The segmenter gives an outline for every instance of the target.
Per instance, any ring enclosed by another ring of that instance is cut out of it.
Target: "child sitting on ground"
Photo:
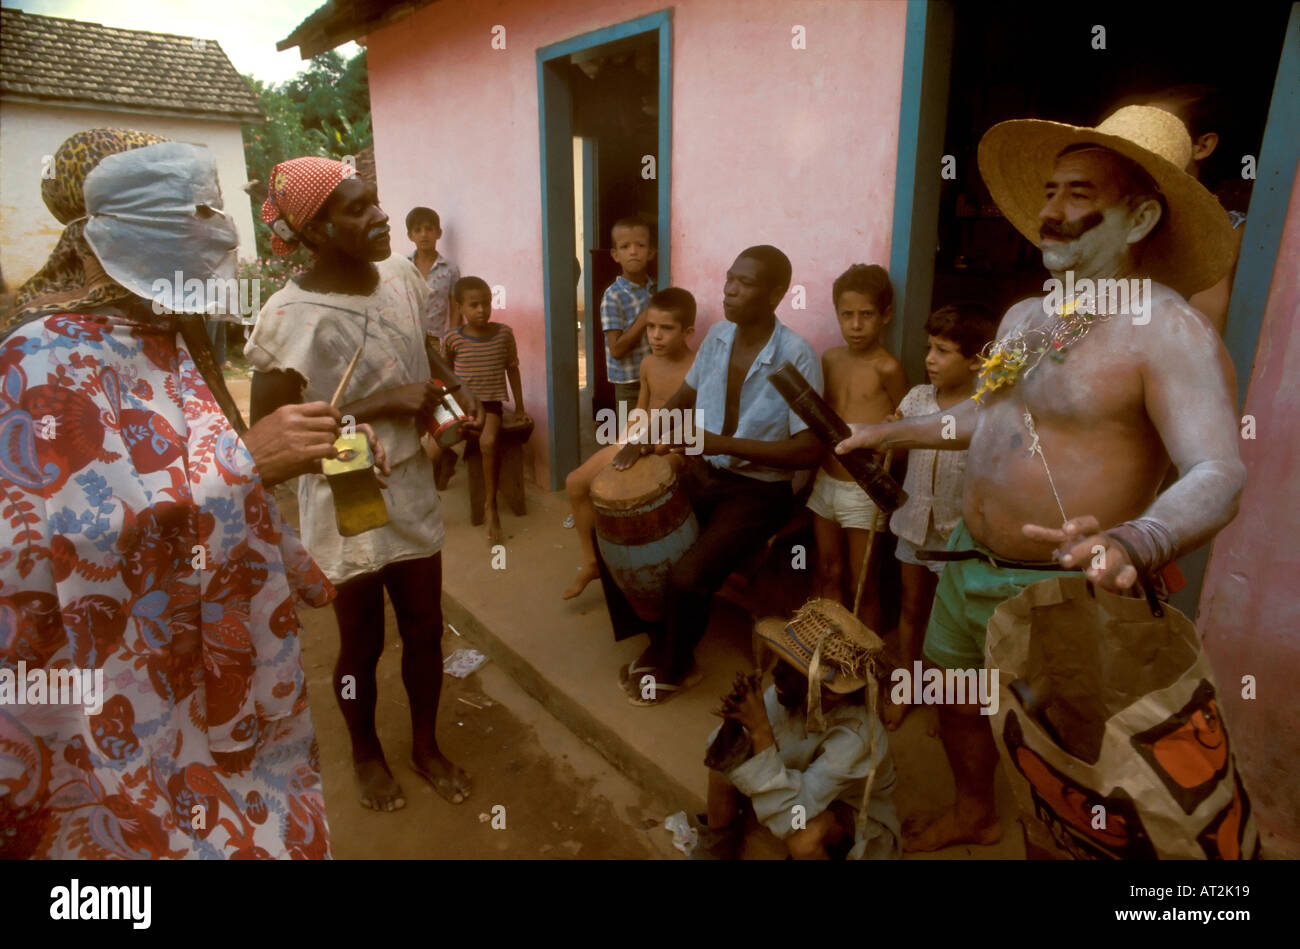
[[[885,349],[880,339],[892,316],[893,289],[887,272],[878,265],[855,264],[833,281],[833,298],[840,330],[847,345],[828,350],[822,357],[825,397],[830,407],[848,423],[880,423],[891,415],[907,389],[902,363]],[[883,517],[864,489],[856,483],[832,451],[827,450],[807,505],[814,513],[814,534],[817,550],[817,595],[851,605],[864,559],[868,556],[868,536],[874,521],[883,528]],[[880,610],[875,593],[875,570],[866,582],[859,616],[873,632],[879,629]],[[849,571],[845,577],[843,549],[847,538]]]
[[[823,625],[812,642],[796,640],[782,619],[763,619],[755,627],[755,639],[763,653],[776,655],[772,686],[762,691],[762,673],[739,677],[717,713],[727,721],[711,735],[705,762],[708,767],[707,809],[693,859],[734,859],[740,855],[750,814],[784,842],[793,859],[886,859],[899,857],[901,832],[893,800],[896,776],[885,732],[868,697],[867,678],[874,674],[870,657],[881,644],[849,622],[837,627]],[[822,658],[818,673],[809,668],[809,651],[820,648]],[[820,689],[820,703],[809,708],[810,689]]]
[[[489,544],[502,542],[503,534],[497,507],[497,490],[501,461],[497,440],[502,424],[507,379],[513,395],[516,419],[525,422],[528,418],[524,407],[516,344],[513,332],[506,324],[491,322],[491,291],[484,279],[467,275],[456,282],[452,293],[466,323],[448,332],[443,342],[444,357],[455,374],[464,381],[483,405],[483,413],[466,427],[479,430],[478,440],[483,459],[485,491],[485,514]],[[432,440],[430,455],[437,465],[442,449]]]
[[[692,294],[681,288],[669,287],[655,294],[647,305],[644,316],[650,351],[641,362],[639,372],[641,383],[636,408],[649,412],[658,411],[681,386],[694,359],[694,354],[687,345],[693,333],[697,305]],[[584,559],[577,578],[562,594],[564,599],[576,598],[589,583],[599,577],[592,532],[596,520],[589,494],[595,476],[608,465],[620,448],[617,442],[600,449],[566,478],[566,489],[571,505]],[[680,464],[681,455],[669,454],[668,459],[674,465]]]
[[[919,658],[942,562],[919,560],[916,550],[945,550],[950,535],[962,514],[962,488],[967,452],[916,449],[908,453],[908,468],[904,486],[909,501],[891,515],[890,528],[897,538],[896,558],[900,561],[902,603],[899,621],[899,657],[903,668],[910,670]],[[957,304],[940,308],[925,323],[928,347],[925,362],[929,383],[912,387],[898,407],[899,418],[943,412],[972,397],[981,360],[978,354],[994,336],[998,320],[993,312],[981,304]],[[884,706],[882,717],[888,730],[898,728],[910,706],[890,702]]]

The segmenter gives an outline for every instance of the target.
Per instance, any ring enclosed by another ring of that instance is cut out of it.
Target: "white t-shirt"
[[[293,370],[306,380],[303,401],[330,401],[348,363],[364,340],[363,353],[342,400],[344,404],[405,384],[425,382],[430,377],[420,316],[429,291],[417,268],[405,257],[394,255],[378,263],[380,281],[375,291],[366,297],[305,291],[292,281],[266,302],[245,348],[246,357],[257,371]],[[442,550],[445,532],[431,461],[423,452],[415,416],[379,418],[370,423],[386,452],[392,470],[383,493],[389,516],[387,525],[345,539],[338,533],[332,492],[324,475],[310,474],[297,479],[302,539],[313,558],[332,582],[339,583],[375,571],[389,563],[430,556]]]
[[[904,485],[909,500],[891,515],[890,528],[895,535],[917,545],[927,543],[930,522],[946,542],[962,515],[962,493],[967,451],[914,449],[908,452],[907,473]],[[913,387],[899,404],[898,411],[904,417],[931,415],[940,411],[933,385],[924,384]]]

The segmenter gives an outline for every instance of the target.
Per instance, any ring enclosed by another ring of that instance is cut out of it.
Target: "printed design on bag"
[[[1076,859],[1155,859],[1156,854],[1131,798],[1122,788],[1115,788],[1105,797],[1075,782],[1049,764],[1026,744],[1022,728],[1015,712],[1008,712],[1002,735],[1011,761],[1030,785],[1035,814],[1049,829],[1057,845]],[[1105,816],[1100,827],[1096,826],[1093,808],[1098,805],[1103,806]]]
[[[1240,775],[1234,772],[1234,793],[1231,801],[1219,814],[1214,817],[1197,838],[1198,842],[1209,859],[1229,860],[1243,859],[1242,846],[1245,842],[1245,835],[1251,816],[1249,798],[1241,784]],[[1252,859],[1257,859],[1259,852],[1259,840],[1257,834]]]
[[[1211,794],[1227,774],[1229,763],[1229,747],[1227,733],[1217,709],[1214,686],[1206,680],[1202,680],[1189,703],[1165,721],[1131,738],[1132,745],[1150,766],[1185,813],[1190,814]]]

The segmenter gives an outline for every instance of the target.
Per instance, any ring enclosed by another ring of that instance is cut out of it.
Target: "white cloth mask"
[[[84,236],[108,275],[133,293],[153,301],[155,312],[226,313],[238,308],[236,276],[238,233],[223,208],[215,159],[206,147],[176,142],[165,142],[108,156],[86,177],[84,191],[87,219]]]

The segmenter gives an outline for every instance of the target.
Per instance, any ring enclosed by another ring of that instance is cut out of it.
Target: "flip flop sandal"
[[[620,688],[630,697],[639,689],[640,676],[647,673],[652,674],[656,673],[655,667],[637,666],[634,662],[626,665],[620,665],[618,672],[618,680]],[[638,683],[635,690],[631,683]]]
[[[703,674],[693,669],[680,683],[661,682],[657,676],[653,688],[654,699],[646,699],[641,697],[639,683],[636,692],[628,692],[628,700],[633,706],[646,707],[662,705],[674,695],[684,691],[699,683],[703,678]]]
[[[415,772],[428,781],[440,798],[454,805],[463,804],[468,798],[471,789],[465,787],[455,780],[455,774],[442,779],[436,778],[417,764],[413,756],[410,760],[410,765]],[[460,795],[460,801],[453,800],[439,791],[439,783],[440,779],[450,785],[452,792],[452,796]]]

